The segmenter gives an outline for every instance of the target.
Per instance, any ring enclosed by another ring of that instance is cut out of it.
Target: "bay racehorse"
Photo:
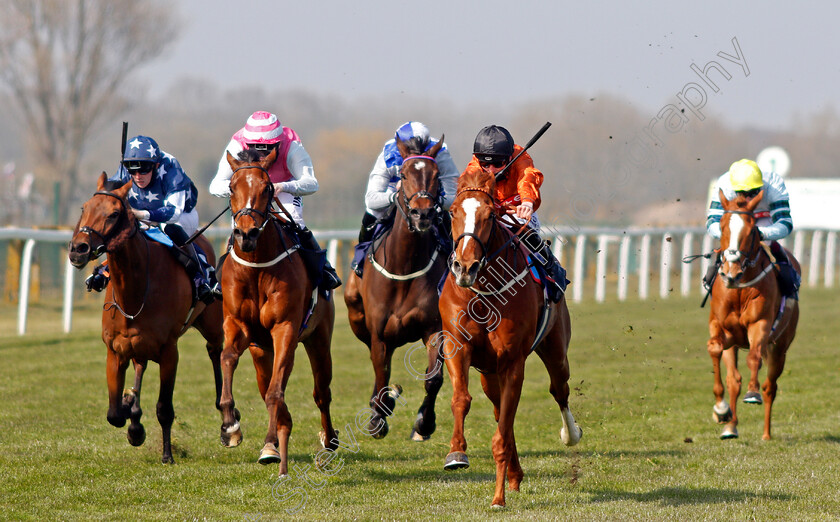
[[[244,150],[237,159],[227,153],[227,159],[232,169],[230,207],[233,214],[233,244],[221,275],[224,311],[224,348],[221,360],[223,377],[221,438],[223,445],[230,447],[240,445],[242,434],[232,392],[233,374],[242,353],[249,348],[255,366],[258,387],[269,414],[268,431],[258,461],[262,464],[279,463],[279,475],[286,475],[288,470],[288,442],[292,427],[292,421],[285,399],[285,390],[293,367],[295,351],[299,341],[304,344],[314,376],[314,400],[321,413],[321,443],[330,449],[336,449],[338,441],[330,416],[332,365],[330,349],[335,315],[333,297],[320,293],[308,275],[298,244],[290,231],[290,224],[281,225],[281,219],[271,208],[275,191],[267,173],[277,154],[275,149],[265,159],[252,150]]]
[[[213,367],[216,389],[216,405],[218,409],[221,389],[220,355],[223,343],[221,303],[205,304],[194,299],[192,279],[163,244],[151,240],[142,232],[125,199],[133,182],[122,184],[109,181],[103,171],[98,181],[96,192],[85,204],[69,245],[69,258],[73,266],[80,269],[106,252],[111,280],[106,290],[102,318],[102,338],[107,348],[106,372],[109,395],[108,422],[117,427],[123,427],[129,418],[128,439],[133,446],[144,444],[145,430],[141,422],[140,396],[143,373],[149,360],[160,365],[160,390],[156,409],[163,439],[162,462],[173,463],[170,434],[174,418],[173,393],[179,356],[177,344],[179,337],[191,326],[197,329],[207,341],[206,347]],[[134,386],[123,394],[126,369],[130,361],[134,363],[135,377]],[[211,264],[215,262],[213,249],[202,235],[196,239]]]
[[[707,347],[713,362],[715,403],[712,418],[725,426],[720,438],[725,439],[738,437],[736,404],[741,391],[741,375],[737,369],[738,348],[748,349],[747,362],[750,372],[750,378],[744,402],[758,404],[764,403],[765,413],[763,439],[771,439],[771,410],[777,391],[777,381],[784,369],[787,351],[795,335],[799,314],[798,299],[782,296],[771,252],[762,244],[754,212],[765,192],[761,192],[750,201],[740,195],[730,201],[720,191],[720,200],[724,210],[720,221],[721,235],[719,248],[723,261],[713,287],[709,323],[710,336]],[[722,357],[727,369],[726,383],[729,393],[729,403],[723,400],[724,388],[721,378],[720,363]],[[760,395],[758,389],[758,374],[763,359],[767,366],[767,375]],[[788,251],[787,257],[797,273],[801,272],[800,264]]]
[[[444,143],[442,138],[426,152],[409,149],[408,145],[397,138],[397,145],[404,160],[400,172],[401,180],[395,203],[397,209],[393,227],[375,240],[367,256],[366,267],[361,278],[351,272],[344,294],[351,328],[358,339],[368,346],[375,376],[370,405],[373,411],[367,430],[376,438],[383,438],[389,431],[386,417],[393,413],[401,389],[399,385],[389,386],[392,356],[397,347],[422,339],[427,362],[425,371],[414,370],[415,377],[423,379],[426,395],[419,409],[411,434],[412,440],[426,441],[436,428],[434,405],[443,381],[443,366],[437,347],[431,344],[434,334],[441,330],[437,286],[446,272],[446,255],[436,235],[436,223],[442,211],[442,197],[439,171],[435,158]],[[413,367],[410,361],[416,345],[406,355],[407,365]]]
[[[510,489],[518,490],[523,477],[512,428],[522,389],[526,357],[535,350],[550,375],[550,392],[560,407],[562,424],[560,439],[568,446],[578,444],[583,432],[576,423],[569,407],[569,388],[570,368],[567,355],[571,333],[569,312],[564,297],[556,304],[547,299],[541,285],[532,278],[526,257],[528,252],[494,212],[495,178],[485,171],[463,174],[458,181],[457,195],[451,207],[454,248],[450,274],[445,282],[439,303],[442,322],[446,328],[439,341],[453,387],[452,410],[454,417],[454,430],[444,468],[449,470],[469,467],[463,426],[472,401],[468,387],[468,372],[471,365],[480,371],[483,391],[493,403],[497,429],[492,439],[492,450],[496,465],[496,481],[492,507],[505,506],[505,482],[507,477]]]

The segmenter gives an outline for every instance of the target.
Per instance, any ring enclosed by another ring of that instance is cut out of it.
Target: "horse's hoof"
[[[575,423],[571,432],[567,431],[565,427],[561,428],[561,441],[567,446],[574,446],[581,440],[582,436],[582,429]]]
[[[723,431],[720,436],[721,440],[733,439],[738,438],[738,435],[737,428],[732,428],[727,427]]]
[[[274,463],[280,463],[282,459],[279,453],[274,445],[270,443],[266,443],[260,453],[260,457],[258,459],[258,463],[262,465],[266,465]]]
[[[495,502],[491,505],[491,508],[494,509],[503,509],[506,507],[504,502],[502,501],[501,503]]]
[[[227,428],[222,427],[221,431],[220,440],[222,445],[229,448],[235,447],[241,444],[243,437],[239,422],[236,422],[235,424]]]
[[[332,440],[335,440],[335,445],[338,446],[339,434],[339,430],[334,430],[335,435],[334,438],[329,441],[327,440],[325,430],[321,429],[319,433],[319,440],[322,448],[327,449],[335,449],[331,447],[333,445]],[[328,442],[330,443],[328,447]]]
[[[136,447],[141,446],[144,442],[146,438],[145,430],[143,425],[138,423],[139,424],[130,424],[127,431],[127,437],[128,441],[131,445]]]
[[[174,465],[175,463],[174,458],[170,455],[164,455],[161,460],[162,464],[169,464]]]
[[[445,460],[444,469],[448,471],[461,469],[465,469],[469,467],[469,462],[466,453],[462,452],[451,452],[446,456]]]
[[[411,440],[417,442],[421,442],[426,441],[430,439],[430,435],[422,435],[417,432],[416,429],[412,429],[410,437]]]
[[[713,406],[713,419],[716,423],[721,424],[725,424],[732,420],[732,412],[727,403],[721,402]]]
[[[760,393],[755,391],[748,391],[745,395],[743,401],[744,403],[753,404],[759,404],[759,405],[763,403],[762,397]]]
[[[387,435],[389,431],[389,427],[386,419],[382,417],[378,417],[381,421],[381,423],[374,422],[377,417],[373,417],[368,426],[368,432],[371,433],[374,439],[383,439]]]

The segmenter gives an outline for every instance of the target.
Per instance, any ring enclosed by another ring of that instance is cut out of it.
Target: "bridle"
[[[757,264],[763,251],[762,247],[756,249],[756,246],[760,241],[759,231],[757,227],[753,227],[749,236],[749,248],[747,251],[738,249],[739,259],[738,263],[742,271],[744,272]],[[723,214],[734,214],[754,216],[754,212],[750,211],[736,210],[724,210]],[[755,255],[751,260],[749,257],[750,253],[755,250],[757,250]],[[727,250],[721,246],[721,251]]]
[[[476,241],[481,248],[482,255],[479,261],[479,271],[487,265],[486,264],[494,259],[512,243],[517,236],[511,233],[506,241],[496,250],[488,255],[487,247],[477,234],[472,232],[464,232],[455,239],[453,246],[453,250],[449,260],[449,266],[451,267],[458,245],[462,239],[469,237]],[[489,190],[481,187],[465,187],[457,192],[456,199],[462,194],[468,192],[480,192],[486,194],[490,199],[492,206],[493,196]],[[494,212],[491,222],[491,229],[488,237],[492,238],[496,230],[498,218]]]
[[[247,206],[234,213],[232,218],[234,227],[238,227],[237,221],[240,216],[249,216],[253,217],[254,213],[264,220],[261,225],[257,228],[259,236],[269,222],[276,219],[270,209],[275,193],[274,187],[270,180],[269,174],[266,169],[258,165],[244,165],[233,170],[233,175],[240,170],[249,169],[257,169],[263,172],[268,180],[268,188],[269,196],[266,204],[266,208],[262,210]]]
[[[101,232],[88,226],[80,227],[79,232],[88,234],[88,236],[97,236],[101,242],[96,248],[91,251],[92,259],[97,259],[104,253],[109,252],[107,245],[112,238],[120,231],[119,223],[127,217],[128,210],[124,199],[117,195],[107,191],[96,191],[93,195],[102,195],[112,197],[116,199],[120,202],[123,211],[120,215],[119,221],[113,226],[109,232],[104,234]],[[129,238],[133,237],[138,230],[138,226],[135,221],[135,227]]]
[[[432,194],[423,188],[408,197],[405,192],[404,184],[401,184],[399,193],[397,199],[397,207],[405,219],[408,228],[411,233],[416,231],[412,220],[409,216],[416,218],[419,214],[420,209],[411,206],[411,202],[415,199],[430,199],[434,204],[433,209],[435,213],[435,221],[440,222],[443,207],[442,202],[442,195],[439,190],[437,195]],[[400,173],[401,178],[404,182],[406,178],[405,171],[410,160],[417,159],[430,161],[437,165],[435,158],[423,155],[415,155],[404,158]]]

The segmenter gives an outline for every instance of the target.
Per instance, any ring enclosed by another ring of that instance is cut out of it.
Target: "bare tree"
[[[108,0],[0,0],[0,84],[5,85],[15,103],[10,112],[18,118],[28,133],[33,151],[41,161],[38,171],[47,172],[47,178],[60,182],[59,221],[66,222],[71,201],[78,181],[80,159],[96,125],[119,114],[125,107],[125,99],[118,93],[130,73],[159,55],[173,39],[175,26],[170,7],[148,0],[127,2]]]

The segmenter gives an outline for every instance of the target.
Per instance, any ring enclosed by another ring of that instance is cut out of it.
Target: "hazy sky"
[[[267,89],[300,88],[350,97],[391,93],[464,102],[517,103],[548,96],[581,93],[592,97],[606,92],[624,97],[653,119],[669,102],[679,106],[677,95],[685,90],[684,102],[698,106],[702,116],[729,124],[775,129],[790,128],[795,116],[807,116],[836,103],[840,86],[840,37],[836,34],[840,8],[833,2],[790,3],[781,1],[693,2],[654,1],[642,2],[489,0],[357,1],[336,0],[272,1],[174,0],[182,18],[181,37],[168,53],[142,72],[153,80],[152,94],[161,94],[179,75],[216,81],[223,88],[258,85]],[[717,93],[690,68],[693,63],[701,70],[714,60],[720,68],[707,70],[708,80],[718,88]],[[743,66],[719,55],[720,51],[735,59],[739,56],[732,39],[737,41]]]

